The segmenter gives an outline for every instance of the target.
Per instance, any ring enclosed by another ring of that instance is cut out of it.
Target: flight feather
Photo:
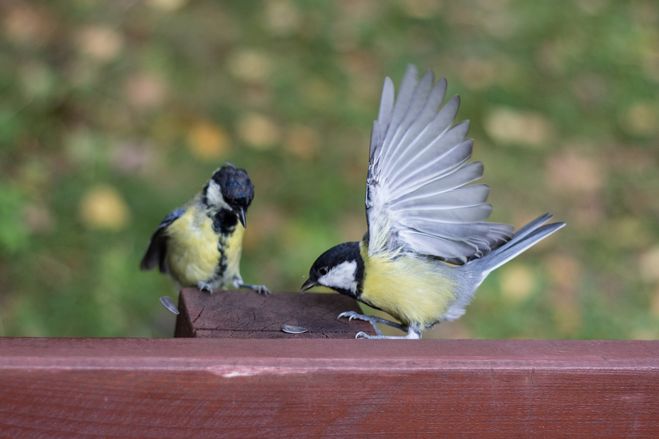
[[[482,184],[471,185],[484,174],[482,163],[470,161],[473,142],[466,137],[469,126],[468,120],[454,124],[459,105],[459,97],[452,97],[443,106],[447,85],[445,78],[436,81],[430,70],[419,80],[415,66],[409,66],[396,95],[392,79],[385,78],[378,115],[373,125],[369,157],[366,203],[369,254],[411,252],[434,256],[455,263],[462,263],[482,256],[511,238],[512,226],[485,221],[490,215],[491,207],[486,201],[490,189]]]

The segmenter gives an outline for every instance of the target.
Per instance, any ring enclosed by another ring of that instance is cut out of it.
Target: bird
[[[472,183],[483,175],[483,163],[470,160],[474,141],[466,137],[470,121],[454,124],[460,101],[456,95],[442,105],[448,84],[445,78],[437,80],[430,69],[420,80],[416,66],[408,65],[396,96],[393,80],[385,77],[377,118],[373,124],[370,143],[365,200],[367,231],[361,240],[339,244],[322,253],[312,265],[300,290],[305,291],[317,286],[327,287],[387,313],[398,321],[348,311],[340,314],[338,318],[357,319],[369,322],[374,327],[375,335],[359,332],[355,338],[388,339],[420,339],[423,331],[439,323],[460,318],[473,298],[477,289],[490,273],[540,241],[565,226],[564,222],[547,223],[552,215],[544,214],[514,232],[511,225],[486,221],[493,207],[486,202],[490,187]],[[406,335],[386,336],[377,328],[379,323],[402,330]]]
[[[160,272],[169,274],[179,286],[195,287],[204,292],[211,293],[217,289],[238,288],[247,288],[264,295],[269,294],[268,288],[264,285],[248,284],[243,281],[240,272],[240,264],[243,236],[245,231],[247,211],[254,197],[254,187],[246,171],[231,164],[227,163],[216,170],[201,190],[185,205],[174,210],[164,217],[152,235],[147,249],[140,263],[141,270],[148,270],[158,267]]]

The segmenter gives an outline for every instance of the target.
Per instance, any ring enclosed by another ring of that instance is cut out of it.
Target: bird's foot
[[[407,328],[408,333],[404,336],[387,336],[380,334],[373,336],[361,331],[355,335],[355,339],[376,339],[380,340],[384,339],[393,340],[416,340],[421,339],[421,335],[420,331],[416,328],[412,327]]]
[[[377,326],[376,318],[372,316],[368,316],[360,314],[354,311],[347,311],[340,313],[337,317],[337,319],[346,318],[350,321],[354,319],[365,321],[369,322],[377,335],[382,335],[381,331]],[[363,331],[359,333],[365,334]]]
[[[197,283],[197,287],[200,291],[205,292],[209,294],[211,294],[213,293],[213,289],[211,284],[207,282],[201,281]]]
[[[264,285],[248,284],[246,284],[242,283],[238,285],[238,288],[244,288],[252,290],[257,293],[261,295],[270,295],[271,293],[269,289]]]
[[[378,323],[387,325],[403,331],[407,329],[404,326],[396,322],[391,321],[380,317],[375,316],[371,316],[360,314],[354,311],[345,311],[347,312],[340,313],[337,317],[337,319],[346,318],[350,321],[354,319],[365,321],[370,323],[376,333],[377,336],[382,336],[382,333],[376,325]]]
[[[244,283],[244,282],[241,276],[238,275],[233,277],[233,286],[239,289],[243,288],[252,290],[257,293],[261,295],[267,295],[271,294],[270,290],[264,285],[250,284]]]

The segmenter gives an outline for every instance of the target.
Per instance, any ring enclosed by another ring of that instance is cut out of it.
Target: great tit
[[[463,315],[477,288],[491,272],[564,226],[563,222],[545,224],[551,216],[544,214],[513,233],[513,226],[485,221],[493,208],[485,202],[490,188],[481,184],[469,184],[483,176],[483,164],[470,161],[474,141],[466,138],[468,121],[452,125],[460,103],[457,95],[441,106],[448,84],[443,78],[436,82],[433,73],[429,71],[419,81],[416,67],[408,66],[396,98],[392,80],[387,77],[384,82],[378,115],[372,130],[366,186],[366,208],[367,232],[361,241],[343,243],[329,249],[314,262],[302,287],[303,291],[318,285],[325,286],[398,318],[399,323],[350,311],[339,314],[339,318],[358,319],[370,322],[376,332],[375,337],[359,331],[357,338],[392,338],[419,339],[423,330],[443,321],[452,321]],[[383,336],[375,324],[385,324],[407,332],[406,336]]]
[[[245,284],[240,274],[240,262],[243,236],[246,224],[246,213],[254,197],[254,187],[246,171],[230,164],[226,164],[213,173],[211,178],[197,195],[183,207],[176,209],[165,217],[152,235],[149,246],[140,264],[141,269],[148,270],[158,266],[161,273],[168,273],[181,286],[193,286],[210,293],[219,288],[249,288],[261,294],[268,294],[269,290],[263,285]]]

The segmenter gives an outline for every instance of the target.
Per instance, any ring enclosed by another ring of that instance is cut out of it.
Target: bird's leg
[[[415,325],[410,325],[402,330],[407,330],[407,335],[403,336],[386,336],[378,334],[379,335],[372,336],[362,331],[358,332],[355,337],[357,339],[410,339],[414,339],[416,340],[421,339],[421,332],[419,328]]]
[[[377,335],[378,336],[382,336],[382,333],[376,325],[378,323],[387,325],[403,331],[406,330],[404,326],[396,322],[391,321],[380,317],[375,316],[371,316],[360,314],[354,311],[347,311],[340,313],[337,317],[337,319],[346,318],[350,321],[354,319],[365,321],[370,323]]]
[[[244,288],[252,290],[261,295],[268,295],[272,292],[264,285],[250,284],[244,283],[242,277],[236,276],[233,281],[234,288]]]

